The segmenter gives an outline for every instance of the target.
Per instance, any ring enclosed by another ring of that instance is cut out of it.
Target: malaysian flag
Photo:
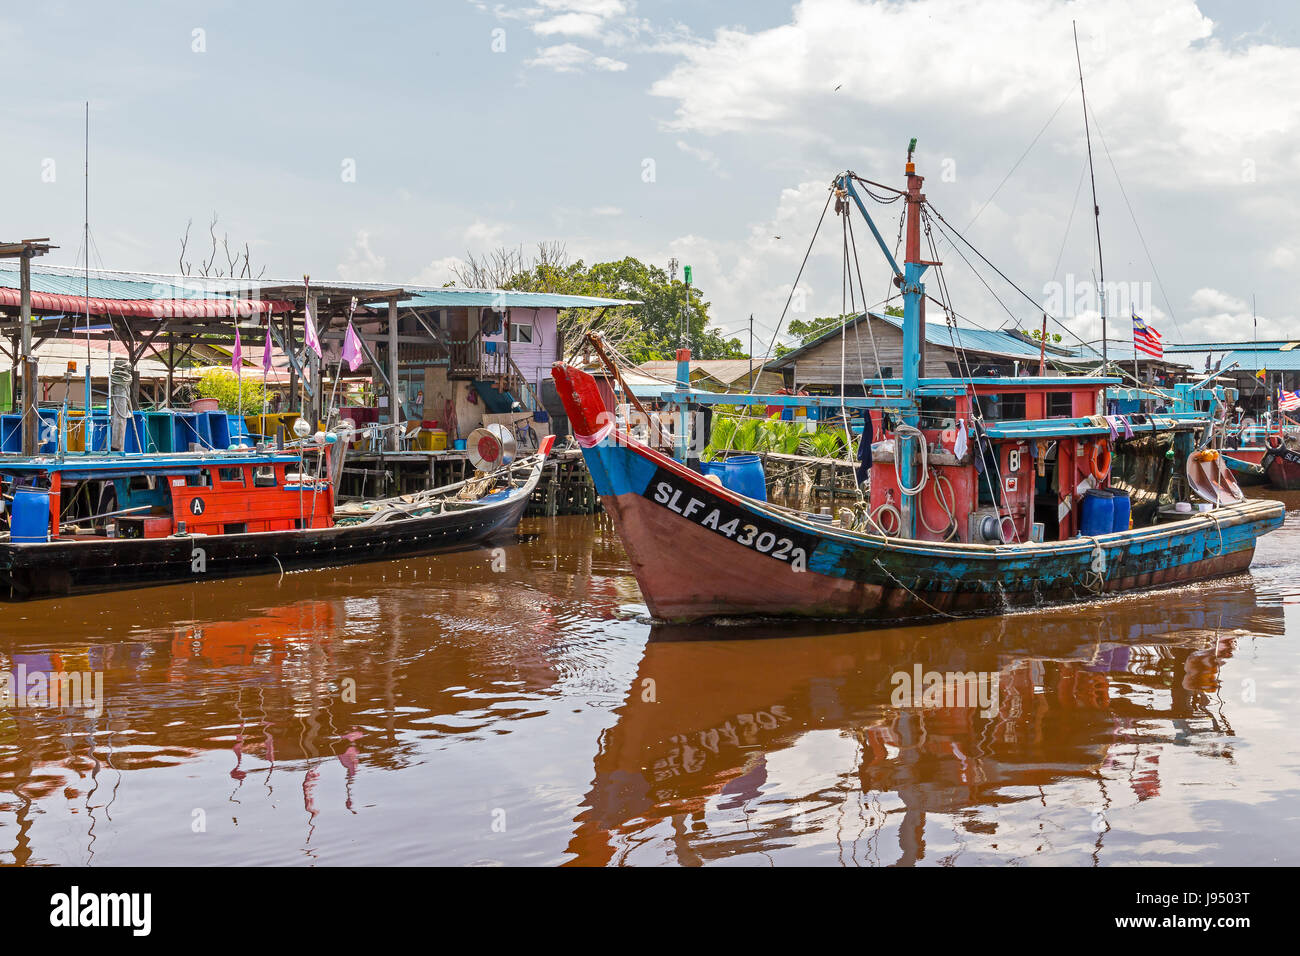
[[[1279,388],[1279,410],[1284,411],[1290,411],[1300,409],[1300,390],[1293,391],[1289,392]]]
[[[1135,350],[1142,352],[1157,358],[1163,358],[1163,350],[1160,333],[1153,327],[1147,324],[1133,314],[1132,318],[1133,328],[1133,339]]]

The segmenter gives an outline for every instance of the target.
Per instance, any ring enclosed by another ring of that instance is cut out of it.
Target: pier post
[[[388,349],[389,407],[391,426],[388,445],[393,451],[400,450],[400,426],[402,422],[402,411],[399,393],[398,356],[398,319],[396,298],[389,298],[388,303],[387,343]]]
[[[38,446],[39,423],[36,410],[38,382],[38,365],[32,354],[30,254],[25,249],[20,257],[20,321],[21,351],[23,367],[22,438],[22,455],[35,456]]]

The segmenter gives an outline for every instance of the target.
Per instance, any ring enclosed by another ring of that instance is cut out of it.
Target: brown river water
[[[1292,512],[1283,528],[1262,540],[1251,573],[1207,584],[990,618],[881,630],[775,624],[667,630],[650,624],[616,535],[602,516],[526,520],[520,541],[498,549],[345,568],[0,607],[0,672],[102,671],[102,714],[25,705],[0,708],[0,863],[88,865],[408,864],[605,865],[1300,864],[1300,513]],[[971,675],[962,697],[921,694],[929,673]]]

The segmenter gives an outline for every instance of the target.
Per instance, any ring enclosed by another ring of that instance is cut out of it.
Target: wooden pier
[[[543,477],[534,493],[525,515],[547,517],[562,515],[582,515],[595,514],[601,511],[600,499],[581,453],[577,448],[555,452],[546,466]]]

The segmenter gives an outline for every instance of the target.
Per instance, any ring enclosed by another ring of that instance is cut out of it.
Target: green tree
[[[201,398],[214,398],[218,400],[220,409],[228,413],[237,413],[241,408],[248,414],[259,412],[265,399],[262,383],[256,375],[250,374],[238,376],[231,370],[218,367],[211,367],[203,371],[199,380],[194,387],[195,393]]]
[[[683,281],[670,279],[666,269],[631,257],[588,265],[582,259],[570,263],[561,246],[542,243],[531,262],[525,262],[522,253],[503,249],[477,260],[472,255],[462,277],[467,285],[526,291],[638,300],[642,305],[595,310],[562,310],[559,316],[560,330],[571,347],[589,330],[598,330],[633,362],[672,359],[679,343],[691,347],[696,358],[740,358],[748,355],[739,338],[728,338],[710,327],[709,304],[699,287],[687,288]]]

